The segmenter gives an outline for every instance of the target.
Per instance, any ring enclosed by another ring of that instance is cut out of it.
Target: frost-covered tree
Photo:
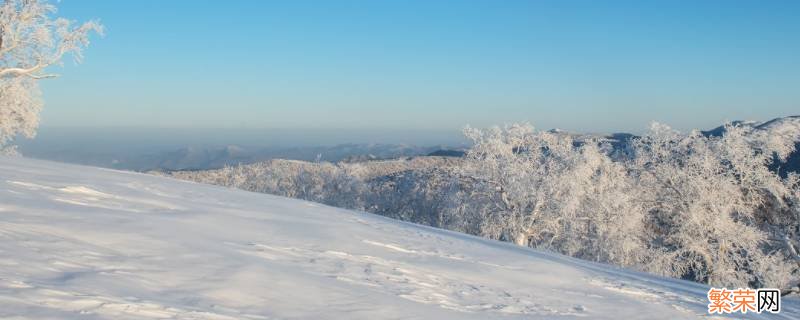
[[[788,287],[797,280],[800,257],[796,252],[800,232],[796,175],[783,179],[768,167],[776,158],[780,160],[789,154],[800,137],[800,131],[782,127],[779,135],[756,131],[751,127],[727,125],[722,136],[706,136],[697,131],[682,134],[657,123],[646,136],[635,138],[624,156],[612,155],[604,142],[596,139],[573,140],[570,134],[536,131],[530,125],[515,125],[485,130],[467,129],[466,134],[474,143],[461,174],[472,180],[473,187],[463,194],[452,210],[463,212],[468,208],[482,215],[481,235],[523,245],[551,250],[584,259],[629,266],[656,273],[718,285]]]
[[[686,134],[681,134],[664,125],[654,124],[650,133],[635,142],[635,156],[630,166],[636,177],[641,199],[648,204],[646,231],[653,249],[659,251],[646,269],[655,272],[717,285],[742,286],[787,286],[796,270],[788,258],[789,253],[781,244],[773,243],[769,239],[791,237],[796,239],[797,220],[790,216],[797,213],[796,198],[789,180],[782,179],[767,167],[775,156],[786,157],[800,135],[789,136],[782,140],[760,135],[750,127],[726,125],[724,135],[707,137],[696,131]]]
[[[604,147],[600,141],[593,140],[577,143],[569,135],[535,130],[531,125],[512,125],[502,129],[497,127],[486,130],[468,129],[464,133],[475,143],[467,155],[468,160],[462,175],[474,178],[474,188],[467,197],[468,206],[484,210],[483,232],[485,236],[514,242],[518,244],[552,250],[589,260],[608,262],[627,266],[639,264],[645,247],[639,232],[643,221],[639,204],[635,199],[635,190],[622,164],[613,162],[607,154],[601,151]],[[496,199],[488,205],[469,202],[473,199],[483,202],[486,197]]]
[[[37,81],[41,79],[55,77],[55,74],[47,73],[45,69],[49,66],[60,63],[66,55],[71,55],[77,63],[82,59],[81,50],[89,44],[89,36],[91,32],[102,32],[102,26],[95,22],[87,22],[76,26],[74,22],[63,18],[52,17],[56,10],[54,6],[42,0],[4,0],[0,6],[0,148],[7,153],[14,150],[6,145],[18,135],[34,137],[39,121],[39,113],[43,104]]]
[[[553,251],[588,260],[604,262],[683,279],[731,287],[780,287],[786,292],[799,292],[800,264],[800,178],[797,174],[779,175],[773,164],[783,162],[800,139],[800,121],[790,119],[783,123],[773,122],[768,126],[725,125],[716,136],[695,131],[684,134],[656,123],[648,133],[612,147],[611,142],[598,137],[579,137],[562,132],[537,131],[529,125],[464,130],[474,144],[464,158],[450,160],[432,157],[351,163],[310,162],[279,160],[207,171],[173,172],[176,177],[315,201],[336,206],[367,211],[402,220],[434,226]]]

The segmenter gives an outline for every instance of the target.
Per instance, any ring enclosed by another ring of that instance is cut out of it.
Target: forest
[[[586,260],[607,263],[660,275],[728,287],[780,287],[785,295],[796,291],[800,268],[800,175],[781,169],[793,153],[800,138],[800,118],[788,117],[758,125],[730,122],[715,132],[694,131],[682,133],[655,122],[647,133],[621,141],[594,136],[538,130],[528,123],[483,129],[467,128],[463,131],[473,144],[464,157],[420,157],[390,160],[340,163],[276,160],[203,171],[177,171],[160,173],[183,179],[314,201],[338,207],[360,210],[408,221],[560,253]]]

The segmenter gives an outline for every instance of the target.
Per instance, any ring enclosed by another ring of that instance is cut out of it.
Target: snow
[[[544,252],[303,201],[139,174],[26,159],[0,157],[0,318],[19,319],[437,319],[623,318],[678,319],[706,317],[706,287],[700,284],[642,274]],[[746,315],[752,318],[797,319],[800,311],[797,298],[784,298],[782,314]]]

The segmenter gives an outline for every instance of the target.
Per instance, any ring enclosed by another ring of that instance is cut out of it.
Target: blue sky
[[[78,67],[69,62],[54,71],[64,75],[43,85],[46,101],[42,126],[102,126],[222,128],[321,128],[431,130],[457,130],[467,124],[478,126],[528,121],[540,127],[598,132],[642,130],[654,119],[682,129],[717,126],[722,120],[763,119],[800,113],[800,1],[300,1],[117,1],[63,0],[58,4],[60,16],[78,20],[97,18],[106,26],[106,37],[95,39]]]

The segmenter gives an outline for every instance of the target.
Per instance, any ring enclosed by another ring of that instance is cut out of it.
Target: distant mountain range
[[[435,146],[423,147],[408,145],[382,144],[342,144],[334,146],[286,148],[250,148],[232,145],[218,148],[184,148],[170,152],[156,154],[129,161],[125,166],[129,169],[141,171],[157,169],[168,170],[197,170],[219,168],[227,165],[246,164],[272,159],[281,159],[336,162],[345,161],[349,162],[385,159],[425,155],[443,148],[442,146]]]
[[[333,146],[297,147],[266,147],[233,145],[173,148],[156,151],[135,150],[96,152],[87,149],[63,148],[43,148],[27,150],[23,147],[23,154],[35,158],[127,170],[141,171],[160,170],[200,170],[220,168],[229,165],[246,164],[275,159],[303,160],[304,161],[353,162],[421,156],[462,157],[465,152],[465,147],[443,146],[419,146],[403,144],[341,144]],[[762,130],[777,137],[789,130],[800,130],[800,116],[789,116],[764,122],[746,121],[736,121],[735,124],[753,127],[756,130]],[[800,172],[800,151],[795,151],[789,157],[787,161],[774,163],[774,169],[784,176],[789,172]],[[626,145],[637,136],[625,132],[599,136],[611,143],[615,150],[624,150]],[[591,134],[578,134],[554,129],[553,132],[573,135],[578,142],[585,139],[599,137]],[[725,127],[721,126],[702,132],[705,136],[718,136],[724,133]]]
[[[333,146],[307,147],[257,147],[233,145],[217,147],[187,147],[164,151],[152,152],[114,152],[96,153],[79,150],[34,150],[38,152],[25,152],[25,156],[49,160],[126,170],[140,171],[161,170],[202,170],[219,168],[230,165],[246,164],[275,159],[337,162],[342,161],[351,162],[421,156],[436,152],[438,150],[448,150],[443,146],[428,146],[424,147],[399,144],[341,144]]]
[[[777,118],[765,122],[751,121],[733,121],[732,124],[740,126],[745,126],[750,127],[756,131],[761,131],[771,137],[780,138],[790,132],[800,132],[800,116],[789,116],[785,117]],[[788,173],[793,172],[800,173],[800,141],[796,141],[794,150],[785,161],[777,161],[772,165],[772,169],[778,172],[781,176],[786,177]],[[606,137],[617,149],[622,147],[637,136],[625,133],[617,133]],[[726,129],[725,125],[720,126],[709,130],[701,131],[704,136],[720,136],[724,134]]]
[[[778,118],[761,123],[749,122],[741,124],[751,126],[755,129],[764,131],[770,136],[778,138],[791,131],[796,132],[800,131],[800,116],[790,116],[788,117]],[[777,171],[780,175],[784,177],[791,172],[800,173],[800,141],[795,141],[795,150],[788,157],[786,161],[780,161],[773,164],[773,169]],[[712,131],[724,132],[724,127],[716,128]],[[703,133],[709,134],[707,131]]]

